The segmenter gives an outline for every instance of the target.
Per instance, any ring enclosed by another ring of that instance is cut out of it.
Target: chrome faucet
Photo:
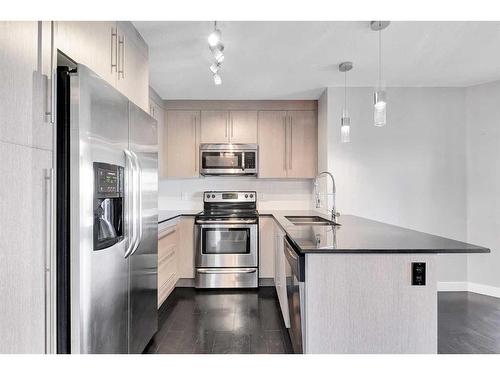
[[[323,175],[327,175],[330,176],[332,183],[332,200],[331,219],[336,225],[337,223],[337,218],[341,214],[336,211],[335,198],[336,189],[335,182],[333,175],[329,172],[327,171],[323,171],[318,174],[315,178],[314,183],[316,199],[315,198],[316,204],[316,208],[321,208],[321,201],[319,192],[318,188],[319,184],[317,179]]]

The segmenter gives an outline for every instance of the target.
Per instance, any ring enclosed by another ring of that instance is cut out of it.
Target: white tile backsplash
[[[207,177],[196,179],[164,179],[159,181],[159,210],[191,210],[202,209],[202,195],[204,191],[213,190],[251,190],[258,192],[258,209],[266,210],[277,209],[311,209],[313,205],[313,181],[310,179],[260,179],[248,177]]]

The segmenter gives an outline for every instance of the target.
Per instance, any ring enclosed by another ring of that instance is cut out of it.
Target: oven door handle
[[[196,223],[201,224],[207,224],[220,225],[222,226],[226,224],[257,224],[257,220],[253,219],[249,220],[230,220],[218,221],[210,220],[198,219],[197,218]]]
[[[233,269],[235,268],[229,269],[211,269],[207,268],[201,269],[200,268],[195,271],[201,274],[245,274],[254,273],[256,272],[256,268],[245,268]]]

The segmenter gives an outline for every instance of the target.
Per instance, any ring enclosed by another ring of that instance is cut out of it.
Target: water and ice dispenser
[[[93,226],[94,238],[94,250],[101,250],[109,247],[121,241],[124,235],[124,168],[120,166],[105,163],[93,162],[94,174],[94,204],[93,208],[94,214],[94,222]]]

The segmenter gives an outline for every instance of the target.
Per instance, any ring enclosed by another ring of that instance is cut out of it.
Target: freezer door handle
[[[137,202],[136,206],[135,219],[136,226],[138,227],[138,234],[135,241],[133,249],[130,255],[133,255],[138,248],[143,236],[143,229],[142,206],[142,182],[141,178],[142,170],[139,160],[135,152],[131,151],[131,154],[134,160],[136,172],[136,176],[135,183],[134,192],[136,195]]]
[[[135,185],[136,175],[136,168],[133,155],[129,150],[124,150],[126,158],[127,172],[127,190],[128,224],[128,234],[129,240],[127,248],[125,252],[124,258],[127,258],[133,252],[136,241],[137,233],[136,207],[137,203],[136,198],[136,189]]]

